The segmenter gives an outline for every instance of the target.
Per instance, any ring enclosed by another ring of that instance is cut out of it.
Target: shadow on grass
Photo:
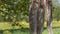
[[[3,34],[3,32],[8,31],[15,34],[20,33],[27,33],[28,32],[29,33],[30,32],[29,29],[28,29],[22,28],[24,29],[16,29],[4,30],[0,30],[0,34]],[[53,29],[55,29],[60,28],[60,27],[53,27]],[[48,29],[46,28],[45,26],[44,30]]]

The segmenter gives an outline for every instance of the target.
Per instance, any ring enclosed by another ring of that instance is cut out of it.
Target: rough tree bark
[[[36,16],[36,3],[35,5],[36,1],[37,0],[32,0],[29,10],[29,16],[30,28],[30,34],[37,34],[36,31],[37,26],[36,28],[36,21],[37,23],[36,19],[37,21]]]
[[[44,25],[44,0],[38,0],[38,6],[37,17],[37,34],[42,34],[43,29]]]
[[[52,27],[52,0],[46,0],[46,15],[47,27],[49,34],[53,34]]]

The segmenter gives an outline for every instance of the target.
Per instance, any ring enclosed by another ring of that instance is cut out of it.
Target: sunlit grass
[[[0,30],[10,29],[14,29],[12,28],[17,29],[24,27],[22,28],[29,28],[29,23],[25,22],[27,21],[22,21],[20,22],[16,22],[18,23],[22,26],[14,26],[14,27],[10,24],[12,23],[6,22],[0,22]],[[53,23],[53,27],[60,27],[60,21],[53,21],[52,25]],[[46,27],[46,21],[44,24],[44,27]]]
[[[6,30],[8,31],[4,31],[3,34],[29,34],[29,30],[24,30],[26,29],[22,30],[16,30],[12,32],[11,32],[7,30],[14,29],[20,29],[21,27],[28,28],[29,28],[29,23],[26,22],[26,21],[22,21],[20,22],[16,22],[18,23],[22,26],[14,26],[14,27],[10,24],[12,23],[6,22],[0,22],[0,30]],[[60,27],[59,29],[60,25],[60,21],[53,21],[53,30],[54,34],[60,34]],[[47,29],[44,29],[43,34],[48,34],[48,33]],[[44,24],[44,27],[46,27],[46,21]]]

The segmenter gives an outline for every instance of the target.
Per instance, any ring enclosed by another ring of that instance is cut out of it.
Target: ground
[[[10,31],[6,31],[2,34],[29,34],[29,30],[28,29],[24,29],[22,30],[16,30],[9,32]],[[54,34],[60,34],[60,28],[53,28],[53,30]],[[48,33],[47,29],[44,29],[43,34],[48,34]]]
[[[4,34],[29,34],[29,29],[19,29],[19,26],[15,26],[14,28],[15,28],[14,30],[10,23],[5,22],[7,23],[2,22],[1,24],[0,22],[0,33]],[[60,21],[53,21],[53,30],[54,34],[60,34]],[[28,24],[26,24],[24,21],[20,24],[26,27],[24,27],[24,28],[28,27],[26,28],[30,28],[28,26]],[[46,24],[45,22],[44,27],[45,27],[43,33],[44,34],[48,34],[48,32],[46,28]],[[24,25],[25,23],[26,25]],[[2,32],[3,29],[3,33]],[[17,31],[17,29],[18,29],[18,30]]]

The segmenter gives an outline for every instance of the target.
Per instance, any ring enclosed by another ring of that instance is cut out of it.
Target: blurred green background
[[[0,0],[0,34],[29,34],[30,33],[29,30],[29,4],[31,3],[30,0]],[[54,34],[60,34],[60,0],[52,0],[53,2],[52,1],[53,7],[52,6],[53,11],[53,15],[52,13],[53,19],[53,30]],[[48,34],[48,32],[46,28],[46,21],[44,24],[44,29],[43,34]]]

